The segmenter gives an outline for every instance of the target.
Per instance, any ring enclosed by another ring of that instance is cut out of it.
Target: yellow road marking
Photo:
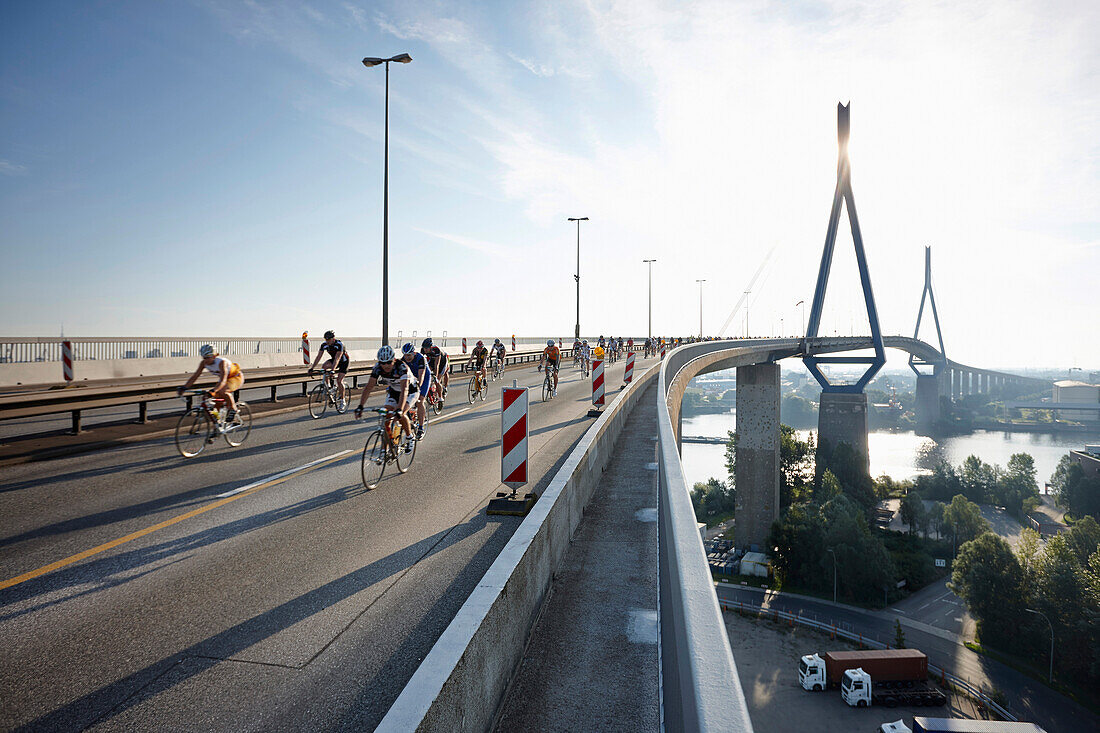
[[[217,501],[173,518],[161,522],[92,548],[33,570],[0,583],[0,591],[75,563],[149,534],[156,531],[176,524],[227,504],[249,495],[343,459],[346,453],[324,462],[313,465],[291,474],[279,477],[253,487],[248,490]]]

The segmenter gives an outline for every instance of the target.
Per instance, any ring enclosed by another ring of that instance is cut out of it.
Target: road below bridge
[[[420,445],[410,473],[386,478],[375,491],[365,491],[359,477],[360,450],[373,424],[330,413],[316,422],[300,411],[257,422],[247,444],[234,450],[219,442],[194,460],[181,459],[169,438],[73,457],[0,469],[0,583],[57,564],[47,571],[0,591],[0,640],[5,652],[0,674],[0,729],[32,730],[295,729],[333,730],[373,728],[516,528],[519,518],[485,516],[485,505],[499,487],[499,382],[492,384],[490,400],[470,406],[464,399],[465,379],[452,379],[451,402]],[[546,404],[538,399],[542,376],[527,364],[505,376],[532,387],[530,438],[532,485],[544,486],[589,425],[590,382],[565,367],[558,398]],[[610,392],[622,382],[622,363],[607,369]]]

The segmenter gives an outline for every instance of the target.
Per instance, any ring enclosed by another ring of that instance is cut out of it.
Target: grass
[[[1100,694],[1078,686],[1064,683],[1056,677],[1053,684],[1048,683],[1048,668],[1039,669],[1028,661],[993,648],[983,646],[980,642],[972,641],[965,641],[965,646],[972,651],[995,660],[1049,687],[1055,691],[1074,700],[1095,713],[1100,713]]]

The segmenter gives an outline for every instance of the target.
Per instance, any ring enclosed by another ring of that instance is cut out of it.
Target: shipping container
[[[825,665],[829,686],[838,686],[845,671],[849,669],[862,668],[877,683],[924,680],[928,675],[928,657],[922,652],[915,649],[888,649],[880,650],[846,651],[826,652],[822,655]]]
[[[1026,722],[1012,722],[920,717],[913,717],[913,733],[1045,733],[1044,729],[1034,723]]]

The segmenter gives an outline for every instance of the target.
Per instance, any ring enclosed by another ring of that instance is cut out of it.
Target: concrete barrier
[[[526,642],[548,591],[555,569],[560,565],[587,504],[613,454],[614,445],[639,397],[658,375],[659,365],[654,366],[620,393],[583,436],[533,508],[411,678],[378,727],[376,731],[482,731],[488,729],[522,658]]]

